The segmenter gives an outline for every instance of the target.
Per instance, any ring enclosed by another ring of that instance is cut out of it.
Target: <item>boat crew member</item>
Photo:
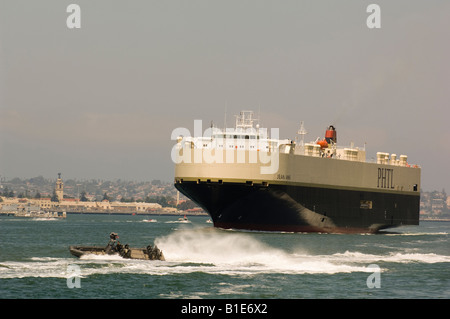
[[[117,249],[116,244],[117,240],[119,237],[117,233],[111,232],[110,235],[110,240],[105,250],[107,254],[110,254],[116,251]]]

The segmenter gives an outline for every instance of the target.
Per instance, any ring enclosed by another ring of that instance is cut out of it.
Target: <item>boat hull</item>
[[[164,256],[162,252],[158,250],[158,254],[153,254],[146,248],[129,248],[129,254],[125,255],[121,254],[118,252],[107,253],[105,247],[93,246],[70,246],[69,249],[70,252],[73,256],[80,257],[84,255],[94,254],[95,255],[114,255],[121,256],[128,259],[151,260],[165,260]]]
[[[348,233],[373,233],[383,229],[405,225],[419,225],[419,196],[392,192],[377,192],[369,190],[351,190],[347,189],[314,187],[295,184],[272,184],[268,185],[243,183],[182,181],[175,183],[175,187],[181,192],[204,208],[211,216],[215,227],[264,231],[307,232]]]

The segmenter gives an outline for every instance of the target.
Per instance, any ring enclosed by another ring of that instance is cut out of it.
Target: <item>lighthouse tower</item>
[[[62,201],[63,199],[63,183],[61,177],[61,173],[58,173],[58,178],[56,182],[55,191],[55,192],[57,196],[59,201]]]

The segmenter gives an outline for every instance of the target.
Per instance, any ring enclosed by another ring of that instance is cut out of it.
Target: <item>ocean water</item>
[[[69,214],[66,219],[38,219],[0,216],[0,298],[26,299],[69,298],[100,298],[113,299],[143,298],[162,299],[183,298],[222,299],[241,298],[245,299],[350,298],[364,299],[379,298],[419,298],[450,299],[450,222],[423,222],[418,226],[403,226],[382,234],[327,234],[249,232],[214,229],[205,216],[189,217],[189,223],[179,222],[176,217],[152,216],[158,222],[151,223],[143,221],[150,216],[114,215],[79,215]],[[129,260],[114,256],[87,256],[79,259],[69,254],[68,245],[106,245],[111,231],[119,233],[120,241],[134,247],[143,247],[156,243],[163,252],[167,261],[151,261]]]

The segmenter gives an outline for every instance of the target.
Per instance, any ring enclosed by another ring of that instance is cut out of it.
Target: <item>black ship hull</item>
[[[265,184],[218,182],[176,181],[175,186],[178,190],[198,204],[210,214],[215,227],[230,229],[239,229],[265,231],[298,232],[355,233],[373,233],[383,229],[405,225],[419,225],[419,195],[407,195],[396,192],[376,192],[365,190],[354,190],[316,187],[291,184]]]

